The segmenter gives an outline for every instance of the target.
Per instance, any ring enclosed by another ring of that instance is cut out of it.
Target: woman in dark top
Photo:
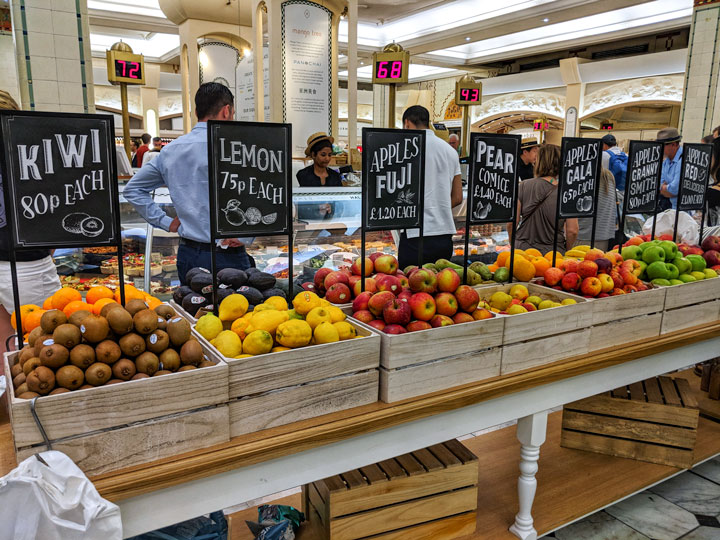
[[[310,136],[307,141],[307,147],[304,154],[313,159],[313,164],[299,171],[296,176],[300,187],[342,187],[341,177],[338,172],[328,167],[331,159],[333,138],[321,131]],[[326,220],[331,218],[334,212],[334,205],[330,203],[324,203],[317,206],[309,204],[300,205],[298,209],[298,217],[303,220]]]

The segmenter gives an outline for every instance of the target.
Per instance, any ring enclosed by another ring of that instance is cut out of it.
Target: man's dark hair
[[[429,128],[429,111],[425,107],[418,105],[414,105],[404,111],[402,119],[403,123],[407,120],[418,128]]]
[[[718,133],[720,136],[720,125],[718,125],[718,126],[714,128],[712,134]]]
[[[151,135],[147,133],[143,133],[141,136],[142,143],[144,144],[148,144],[151,140]]]
[[[162,142],[162,141],[161,137],[153,137],[153,142],[159,141],[157,142]]]
[[[195,96],[195,106],[197,118],[201,120],[214,116],[226,105],[233,105],[234,101],[233,96],[228,87],[219,83],[212,82],[201,84]]]
[[[701,143],[706,144],[710,144],[714,141],[715,137],[712,136],[714,135],[706,135],[701,139]]]

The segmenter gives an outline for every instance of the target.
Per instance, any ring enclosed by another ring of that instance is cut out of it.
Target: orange
[[[499,253],[495,265],[496,263],[498,267],[501,267],[506,266],[506,262],[509,260],[510,253],[509,249],[508,251],[503,251]]]
[[[80,300],[76,301],[72,301],[67,304],[63,309],[64,314],[69,318],[72,314],[78,311],[84,310],[88,311],[92,311],[92,305],[86,303],[83,301]]]
[[[149,309],[153,310],[164,302],[157,298],[150,295],[146,295],[145,300],[148,305]]]
[[[488,266],[488,267],[490,271],[494,273],[496,271],[497,271],[499,267],[498,267],[497,263],[494,263]]]
[[[87,303],[91,304],[95,304],[98,300],[106,298],[111,299],[115,296],[112,290],[105,286],[95,286],[88,291],[86,295],[86,299]]]
[[[563,260],[563,256],[560,252],[556,252],[556,266],[560,267],[559,266],[559,263]],[[544,255],[544,259],[545,258],[552,263],[553,253],[551,250]]]
[[[535,268],[535,277],[543,277],[546,270],[551,267],[551,262],[541,256],[533,256],[530,261]]]
[[[44,302],[42,307],[43,307],[44,310],[50,310],[54,308],[52,306],[53,296],[49,296]]]
[[[144,301],[145,297],[144,293],[132,285],[126,284],[124,288],[125,290],[125,298],[126,302],[130,300],[136,298]],[[120,287],[117,287],[114,294],[114,298],[119,304],[121,301]]]
[[[54,310],[55,309],[64,310],[65,306],[69,303],[74,301],[78,301],[82,300],[82,296],[80,292],[75,289],[68,287],[63,287],[53,294],[52,306]]]
[[[44,312],[44,310],[35,304],[20,305],[21,324],[25,333],[30,331],[34,328],[39,325],[40,318]],[[11,322],[12,328],[17,330],[15,311],[11,315]],[[39,316],[35,314],[39,312]],[[36,322],[33,326],[30,325]]]
[[[534,248],[530,248],[530,249],[525,250],[525,254],[528,255],[532,257],[542,257],[542,253],[538,250]]]
[[[101,298],[95,302],[92,306],[92,312],[96,315],[100,315],[102,308],[106,305],[110,303],[117,303],[114,299],[110,298]]]
[[[529,261],[523,257],[514,257],[513,276],[520,281],[529,281],[535,277],[536,270],[534,265]]]

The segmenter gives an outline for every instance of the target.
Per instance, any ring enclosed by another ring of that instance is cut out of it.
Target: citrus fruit
[[[100,315],[102,308],[106,305],[112,303],[116,303],[114,299],[110,298],[101,298],[92,304],[92,312],[96,315]]]
[[[34,304],[20,305],[21,323],[25,334],[30,331],[35,327],[39,325],[40,319],[45,310]],[[15,311],[11,315],[11,322],[12,328],[17,330]],[[37,324],[30,329],[31,322],[35,323],[34,318],[37,317]],[[38,313],[40,315],[34,315]]]
[[[55,292],[53,296],[52,305],[53,309],[63,310],[67,304],[73,301],[79,301],[83,299],[80,292],[75,289],[68,287],[63,287],[56,292]]]
[[[346,321],[337,322],[332,324],[338,331],[340,340],[353,339],[356,335],[356,328]]]
[[[246,313],[249,306],[249,303],[245,296],[238,294],[231,294],[223,299],[220,304],[218,312],[219,318],[223,321],[234,321],[242,316]]]
[[[312,337],[312,329],[306,321],[298,320],[289,320],[279,325],[276,332],[276,339],[279,344],[286,347],[295,348],[302,347],[308,345]]]
[[[246,330],[250,324],[250,319],[240,318],[234,321],[231,326],[231,331],[235,332],[242,340],[247,336]]]
[[[44,302],[42,307],[46,310],[50,310],[54,308],[52,306],[53,296],[49,296]]]
[[[90,304],[95,304],[98,300],[106,298],[110,299],[114,298],[114,294],[112,290],[105,286],[94,286],[87,292],[86,297],[86,302]]]
[[[313,308],[306,316],[305,319],[312,329],[314,330],[321,324],[325,322],[332,323],[332,318],[330,313],[327,308],[323,307]]]
[[[198,319],[196,325],[196,329],[205,339],[210,340],[215,339],[215,337],[223,331],[223,325],[221,320],[212,313],[207,313]]]
[[[62,310],[68,319],[73,313],[83,310],[91,311],[92,306],[81,300],[76,301],[72,301],[67,304]]]
[[[535,269],[535,277],[540,277],[544,276],[545,271],[551,267],[551,262],[541,256],[533,256],[530,261],[533,265]]]
[[[322,305],[321,299],[315,293],[308,291],[304,291],[295,296],[292,303],[294,308],[297,313],[304,316],[314,308]]]
[[[139,299],[145,301],[145,297],[144,293],[132,285],[127,284],[124,286],[125,294],[125,300],[126,302],[132,299]],[[114,298],[119,304],[121,301],[120,287],[117,287],[114,294]]]
[[[270,305],[274,307],[275,309],[280,310],[288,310],[288,304],[284,297],[278,296],[272,296],[266,300],[265,300],[264,304]]]
[[[256,355],[265,354],[271,351],[273,347],[273,339],[270,333],[264,330],[255,330],[247,335],[247,336],[243,342],[243,351],[247,354]]]
[[[499,253],[495,265],[496,263],[498,267],[502,267],[506,265],[506,263],[509,259],[510,253],[510,251],[503,251]]]
[[[341,309],[336,306],[329,306],[325,308],[330,314],[331,320],[332,323],[344,321],[346,317],[345,313]]]
[[[336,342],[340,340],[339,330],[330,322],[321,322],[314,330],[313,334],[316,344],[320,344]]]
[[[524,257],[520,256],[514,258],[513,263],[513,276],[520,281],[529,281],[535,277],[536,271],[536,267],[529,261]]]
[[[264,330],[274,336],[278,327],[278,326],[288,320],[289,316],[287,311],[279,311],[274,309],[270,309],[259,312],[253,312],[254,314],[247,331],[249,333],[258,330]]]
[[[242,353],[242,342],[239,336],[234,332],[230,330],[224,330],[217,335],[217,336],[214,340],[213,344],[223,356],[232,358]]]

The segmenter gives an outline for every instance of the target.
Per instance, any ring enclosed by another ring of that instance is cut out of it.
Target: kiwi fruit
[[[200,368],[210,367],[215,365],[215,363],[209,360],[204,360],[200,362],[197,367]]]
[[[49,368],[56,369],[66,364],[69,358],[69,350],[60,344],[54,344],[44,347],[41,351],[39,357],[42,365]]]
[[[15,387],[15,395],[18,396],[24,393],[29,391],[28,387],[26,382],[17,387],[16,389]]]
[[[165,331],[161,330],[156,330],[146,337],[146,349],[151,352],[157,354],[161,353],[168,348],[169,344],[169,336]]]
[[[26,361],[23,365],[23,372],[26,376],[30,374],[33,370],[42,365],[41,359],[37,357],[33,357]]]
[[[20,399],[32,399],[40,396],[41,395],[35,392],[27,391],[17,396]]]
[[[149,352],[145,352],[138,356],[135,361],[136,367],[138,372],[147,374],[151,376],[158,371],[159,367],[159,360],[157,356],[153,353]]]
[[[108,312],[105,316],[112,331],[119,335],[125,335],[133,330],[133,318],[128,311],[122,308],[114,309]]]
[[[203,360],[203,353],[202,346],[196,341],[187,341],[182,347],[180,351],[180,357],[182,365],[193,365],[195,366]]]
[[[73,324],[79,328],[82,322],[87,316],[91,315],[91,312],[86,310],[80,310],[73,313],[68,320],[68,323]]]
[[[23,372],[21,363],[17,363],[12,366],[10,370],[11,378],[15,379],[15,377]]]
[[[44,366],[40,366],[27,376],[27,381],[26,383],[30,391],[35,392],[41,395],[46,395],[55,387],[56,381],[55,375],[52,369]]]
[[[52,338],[52,334],[44,334],[38,338],[35,343],[34,354],[33,356],[39,356],[40,351],[46,346],[54,344],[54,340]]]
[[[107,338],[109,331],[109,325],[107,320],[103,317],[95,315],[88,315],[82,322],[80,328],[83,337],[90,343],[99,343]]]
[[[154,332],[157,328],[158,319],[157,315],[154,311],[147,309],[138,312],[133,316],[133,320],[135,331],[141,334],[146,335]]]
[[[157,328],[161,330],[165,331],[167,327],[167,320],[161,317],[158,317],[158,323]]]
[[[55,395],[65,393],[69,393],[67,392],[71,391],[66,388],[62,387],[58,387],[51,391],[48,395]]]
[[[172,374],[172,372],[167,370],[159,370],[152,376],[154,377],[164,375]]]
[[[166,304],[161,304],[154,309],[155,313],[167,321],[173,318],[177,315],[174,309],[170,306]]]
[[[131,379],[136,374],[137,370],[134,362],[126,358],[122,358],[115,363],[112,367],[112,372],[114,377],[121,380],[126,381]]]
[[[22,372],[21,372],[13,378],[13,388],[17,388],[26,382],[26,375]]]
[[[116,379],[112,379],[107,382],[106,385],[118,384],[126,381],[120,379],[114,378]]]
[[[82,339],[82,335],[80,330],[77,326],[67,323],[58,326],[53,333],[53,337],[52,338],[55,343],[63,346],[69,349],[71,349],[80,343]]]
[[[178,347],[183,345],[190,338],[191,332],[191,328],[188,321],[180,317],[176,317],[168,321],[166,331],[168,334],[172,345]]]
[[[30,332],[30,333],[27,340],[30,347],[34,347],[36,341],[40,336],[44,334],[44,332],[40,326],[39,326],[35,328]]]
[[[109,340],[104,340],[96,346],[95,351],[97,361],[110,365],[114,364],[123,355],[120,346],[116,342]]]
[[[140,311],[148,309],[147,303],[142,300],[138,299],[132,299],[127,301],[125,305],[125,309],[129,312],[131,316],[133,316]]]
[[[56,382],[58,386],[70,390],[75,390],[81,387],[85,381],[85,375],[82,369],[73,365],[67,365],[60,368],[56,373]]]
[[[107,317],[110,312],[117,308],[125,309],[120,305],[121,304],[114,302],[110,302],[112,303],[108,303],[101,308],[100,315],[104,317]]]
[[[85,379],[88,384],[94,386],[99,386],[104,384],[110,380],[112,373],[110,366],[100,362],[96,362],[87,368],[85,372]]]
[[[178,372],[182,372],[192,370],[197,369],[196,366],[192,365],[183,365],[178,371]]]
[[[23,348],[19,354],[18,359],[18,363],[22,366],[26,360],[35,356],[36,356],[35,351],[35,347],[27,345]]]
[[[95,387],[93,386],[88,384],[84,384],[77,390],[90,389]]]
[[[46,312],[41,316],[40,327],[44,334],[52,334],[57,327],[68,322],[67,316],[61,310],[53,309]]]
[[[143,353],[146,349],[146,343],[142,336],[134,333],[130,333],[121,337],[119,341],[119,345],[122,352],[125,356],[131,357],[135,357]]]
[[[133,380],[137,380],[147,378],[151,377],[150,376],[144,373],[137,373],[130,379]]]
[[[163,370],[176,371],[180,368],[181,364],[180,357],[178,353],[173,348],[169,348],[161,352],[159,356],[160,365]]]
[[[96,357],[94,348],[86,344],[79,344],[70,351],[69,358],[72,365],[84,370],[96,361]]]

